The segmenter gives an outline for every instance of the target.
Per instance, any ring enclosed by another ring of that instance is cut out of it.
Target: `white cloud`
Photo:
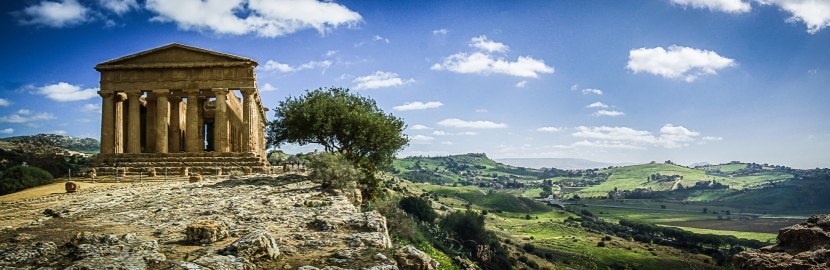
[[[721,137],[710,136],[706,136],[701,139],[704,141],[721,141],[724,139]]]
[[[633,145],[615,141],[593,141],[583,140],[574,143],[569,146],[572,147],[584,147],[601,148],[624,149],[644,149],[644,147]],[[564,147],[567,148],[569,147]]]
[[[83,89],[79,86],[78,86],[63,82],[44,86],[36,89],[36,93],[45,96],[50,99],[60,102],[64,102],[84,100],[90,99],[98,96],[97,91],[98,93],[99,88],[89,88]]]
[[[525,80],[523,80],[515,84],[515,87],[519,88],[523,88],[527,85],[527,81]]]
[[[316,61],[310,61],[306,63],[295,66],[288,65],[274,60],[268,60],[260,69],[263,71],[268,72],[273,71],[283,73],[287,73],[296,72],[304,70],[315,69],[319,68],[325,70],[329,68],[333,64],[330,60]]]
[[[718,70],[736,65],[734,60],[729,58],[723,57],[714,51],[704,50],[674,45],[672,45],[667,50],[662,47],[632,49],[629,53],[629,60],[626,68],[632,71],[636,74],[642,72],[649,73],[673,79],[681,78],[688,82],[692,82],[702,75],[716,75]]]
[[[433,129],[429,127],[424,125],[418,124],[416,124],[408,128],[412,130],[428,130]]]
[[[484,35],[472,38],[468,45],[479,50],[489,52],[499,52],[501,53],[509,51],[509,47],[503,43],[490,40]]]
[[[478,113],[485,113],[490,112],[486,109],[475,109],[475,112]]]
[[[671,0],[673,3],[686,6],[690,6],[696,8],[706,8],[713,11],[720,11],[730,13],[745,13],[751,11],[751,7],[750,3],[742,0]]]
[[[574,91],[579,89],[579,84],[573,84],[570,88],[571,90],[575,90]]]
[[[65,135],[68,133],[64,130],[55,130],[47,132],[48,133],[60,135]]]
[[[449,31],[447,29],[443,29],[443,28],[441,29],[437,29],[432,31],[432,34],[435,35],[443,35],[441,36],[448,34]]]
[[[438,130],[432,132],[432,135],[437,136],[455,136],[453,135],[462,136],[473,136],[478,135],[478,133],[469,131],[455,133],[451,133],[440,130]]]
[[[425,102],[416,101],[414,102],[409,102],[402,105],[397,106],[393,107],[393,110],[400,111],[420,110],[431,109],[440,107],[444,105],[442,102],[435,101]]]
[[[89,104],[85,104],[79,109],[83,112],[101,112],[101,107],[99,104],[95,103],[91,103]]]
[[[490,121],[467,121],[455,118],[451,118],[445,119],[436,124],[447,127],[462,128],[490,129],[501,128],[505,128],[508,126],[504,123],[498,123]]]
[[[136,0],[99,0],[100,5],[109,10],[115,13],[120,15],[125,13],[131,10],[131,9],[135,9],[139,7]]]
[[[559,127],[555,127],[550,126],[546,127],[542,127],[535,130],[537,131],[542,132],[558,132],[563,130],[563,128]]]
[[[587,89],[582,89],[581,93],[582,92],[584,94],[590,94],[603,95],[604,92],[601,90],[600,89],[586,88]]]
[[[822,0],[755,0],[762,4],[773,4],[790,13],[792,16],[786,20],[789,22],[803,22],[807,27],[807,33],[814,34],[823,29],[830,26],[830,1]]]
[[[601,102],[595,102],[586,106],[586,108],[606,108],[610,107],[608,105]]]
[[[278,88],[269,83],[266,83],[259,89],[265,92],[275,91],[279,89]]]
[[[2,98],[0,98],[0,107],[6,107],[12,104],[11,103],[9,100]]]
[[[449,141],[442,141],[441,144],[446,145],[453,145],[453,142]]]
[[[338,53],[338,51],[336,50],[331,50],[327,51],[324,55],[326,58],[331,57]]]
[[[55,1],[45,0],[34,5],[26,7],[21,11],[25,18],[19,21],[21,24],[34,25],[41,25],[58,28],[76,25],[88,21],[90,13],[89,9],[80,4],[75,0],[61,0]]]
[[[312,0],[147,0],[146,5],[147,10],[157,14],[152,20],[160,22],[173,22],[182,30],[210,31],[218,34],[243,35],[252,33],[262,37],[276,37],[311,28],[316,29],[319,33],[324,34],[334,28],[341,26],[353,26],[362,21],[361,15],[342,5],[333,2]]]
[[[585,141],[599,145],[628,145],[637,147],[646,146],[653,146],[669,148],[677,148],[687,146],[689,142],[695,141],[700,134],[685,127],[667,124],[660,128],[660,137],[654,136],[651,132],[647,131],[636,130],[628,127],[610,127],[606,126],[592,127],[580,126],[575,128],[577,131],[571,134],[575,137],[596,140],[594,141]]]
[[[375,73],[368,75],[360,77],[355,78],[352,82],[356,84],[353,88],[357,90],[368,89],[373,89],[400,86],[416,82],[413,78],[407,79],[402,79],[398,74],[390,72],[376,71]]]
[[[549,74],[554,73],[554,68],[545,64],[543,60],[538,60],[528,56],[519,56],[516,61],[507,60],[502,57],[492,55],[493,52],[507,52],[508,46],[501,43],[488,40],[485,36],[482,36],[473,38],[468,45],[481,51],[478,51],[469,53],[465,52],[461,52],[445,57],[442,63],[437,63],[430,67],[433,70],[439,71],[446,70],[452,72],[463,74],[502,74],[519,77],[530,78],[538,78],[540,73],[545,73]]]
[[[390,40],[389,39],[378,35],[374,35],[373,37],[373,41],[382,41],[388,44],[389,42],[390,44]]]
[[[600,110],[593,113],[594,116],[607,116],[614,117],[623,115],[626,113],[614,110]]]
[[[37,113],[24,109],[22,109],[17,112],[13,114],[5,116],[0,116],[0,123],[28,123],[38,121],[48,120],[55,119],[54,115],[45,112]]]
[[[12,128],[8,128],[0,130],[0,134],[10,134],[14,133],[14,129]]]
[[[422,135],[413,135],[415,136],[411,136],[410,138],[413,143],[420,144],[428,144],[432,142],[435,138],[433,137]]]

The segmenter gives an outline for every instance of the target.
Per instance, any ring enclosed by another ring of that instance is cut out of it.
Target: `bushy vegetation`
[[[53,180],[53,176],[48,172],[39,168],[31,166],[19,166],[12,167],[3,172],[2,176],[0,176],[0,195],[16,192],[24,189],[41,185],[51,182]]]
[[[482,254],[487,253],[489,256],[489,260],[480,262],[489,268],[498,269],[511,269],[512,265],[507,252],[500,244],[497,237],[491,232],[485,230],[485,216],[469,210],[463,212],[459,211],[453,212],[445,216],[440,222],[440,227],[447,232],[448,236],[444,243],[451,246],[460,246],[472,254],[476,254],[478,259],[482,259]]]
[[[363,173],[339,154],[327,152],[311,156],[308,168],[312,170],[309,175],[313,180],[321,181],[322,189],[331,190],[337,189],[344,190],[356,189],[357,185],[364,177]]]
[[[433,208],[431,207],[431,203],[426,199],[414,196],[409,196],[401,199],[398,205],[403,210],[414,217],[419,221],[431,223],[437,218],[437,214]]]

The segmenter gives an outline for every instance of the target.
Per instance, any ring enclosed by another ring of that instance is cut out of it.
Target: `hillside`
[[[482,154],[470,153],[472,154],[432,157],[409,157],[394,160],[392,172],[395,176],[415,182],[424,182],[442,184],[461,182],[476,183],[484,181],[497,181],[503,184],[521,180],[538,180],[544,171],[539,170],[512,166],[499,163]]]
[[[567,170],[605,168],[611,166],[620,166],[625,164],[616,163],[600,162],[585,159],[567,158],[503,158],[501,159],[496,159],[495,161],[513,166],[532,168],[536,169],[549,168],[555,168]]]
[[[89,154],[94,154],[99,152],[100,148],[100,143],[98,140],[90,138],[81,138],[69,136],[53,134],[36,134],[38,135],[16,136],[12,137],[0,138],[1,141],[16,143],[22,143],[41,146],[57,147],[72,151]]]

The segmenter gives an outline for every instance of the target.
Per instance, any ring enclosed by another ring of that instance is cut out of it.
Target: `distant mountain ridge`
[[[631,163],[615,163],[601,162],[583,159],[571,158],[503,158],[501,159],[493,159],[497,162],[513,166],[539,169],[544,168],[553,168],[569,170],[578,169],[583,169],[606,168],[610,166],[618,166],[631,165]]]
[[[0,141],[3,141],[15,143],[24,143],[39,146],[45,146],[58,147],[73,151],[91,154],[97,154],[100,150],[100,143],[98,140],[90,138],[81,138],[69,136],[53,134],[37,134],[35,135],[16,136],[12,137],[0,138]]]

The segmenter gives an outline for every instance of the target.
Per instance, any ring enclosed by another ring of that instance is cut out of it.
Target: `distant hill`
[[[100,150],[100,143],[98,140],[90,138],[82,138],[53,134],[36,134],[38,135],[17,136],[4,138],[0,138],[0,141],[29,144],[39,146],[46,146],[63,148],[64,149],[89,154],[97,154]]]
[[[585,169],[606,168],[610,166],[617,166],[628,165],[624,163],[613,163],[601,162],[583,159],[569,158],[504,158],[502,159],[497,159],[494,161],[514,166],[539,169],[544,168],[554,168],[567,170],[580,169]]]
[[[493,180],[500,179],[505,182],[507,179],[526,180],[538,180],[543,175],[543,171],[536,169],[512,166],[499,163],[491,159],[482,153],[471,153],[467,154],[446,156],[428,157],[416,156],[397,159],[393,162],[393,166],[392,173],[397,176],[415,182],[426,182],[440,184],[451,183],[460,181],[476,179],[483,180]]]

